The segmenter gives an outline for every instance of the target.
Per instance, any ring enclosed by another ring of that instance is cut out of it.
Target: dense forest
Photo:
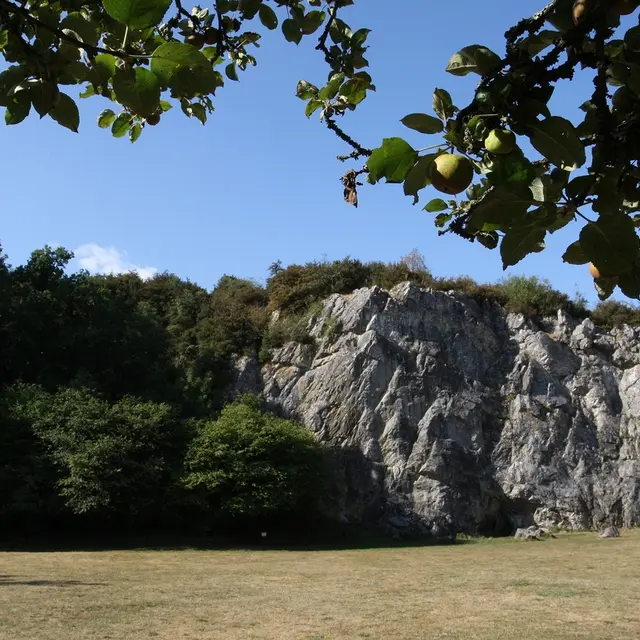
[[[272,522],[313,521],[322,514],[332,489],[332,453],[301,426],[272,414],[257,396],[232,397],[231,355],[255,353],[266,363],[272,350],[288,341],[312,341],[305,328],[325,296],[374,285],[389,288],[408,279],[439,290],[457,289],[482,303],[497,302],[509,310],[542,316],[563,308],[601,324],[640,323],[639,310],[610,300],[590,312],[582,299],[573,300],[536,278],[512,277],[494,285],[480,285],[467,278],[449,280],[432,276],[417,252],[393,264],[366,263],[350,259],[288,266],[272,264],[265,284],[224,275],[211,292],[167,272],[144,281],[134,273],[118,275],[92,275],[85,271],[70,273],[71,251],[47,248],[35,251],[25,265],[12,267],[0,249],[0,531],[13,536],[38,531],[147,530],[204,533],[250,526],[253,531]],[[275,310],[281,311],[276,321],[270,321]]]

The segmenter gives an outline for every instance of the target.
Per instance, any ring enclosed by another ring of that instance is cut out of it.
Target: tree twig
[[[356,159],[363,156],[369,157],[373,152],[373,151],[363,147],[340,128],[330,116],[325,116],[325,122],[328,128],[334,132],[339,138],[352,147],[357,155],[351,155]]]

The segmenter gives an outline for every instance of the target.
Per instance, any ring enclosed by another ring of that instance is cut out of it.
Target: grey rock
[[[522,315],[508,314],[496,303],[482,303],[455,292],[435,292],[406,282],[388,291],[375,287],[330,297],[308,325],[316,346],[290,344],[274,352],[271,364],[261,368],[259,380],[254,376],[258,362],[243,364],[244,380],[252,380],[276,412],[301,421],[338,454],[340,470],[333,503],[336,516],[352,522],[373,522],[398,530],[441,536],[458,532],[511,535],[516,528],[560,526],[569,529],[599,529],[603,524],[640,525],[640,329],[623,326],[607,332],[588,319],[581,322],[563,312],[538,324]]]
[[[234,394],[241,394],[254,392],[261,384],[261,373],[260,366],[257,359],[257,355],[255,353],[250,356],[233,356],[231,364],[233,379],[232,387]]]
[[[613,538],[620,537],[620,533],[619,529],[615,526],[608,526],[603,528],[600,534],[600,538]]]
[[[535,526],[531,526],[526,528],[518,528],[515,533],[514,537],[517,539],[528,540],[540,540],[548,536],[548,532],[546,530],[539,528]]]

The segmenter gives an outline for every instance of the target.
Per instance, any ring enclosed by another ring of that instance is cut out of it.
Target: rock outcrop
[[[488,302],[479,303],[457,292],[436,292],[405,283],[387,292],[376,287],[327,298],[322,311],[308,323],[317,346],[290,343],[273,352],[271,363],[258,370],[257,360],[242,359],[239,374],[245,388],[250,380],[279,414],[299,420],[341,453],[343,479],[335,499],[335,516],[350,522],[372,521],[394,529],[436,535],[453,531],[511,536],[518,527],[557,526],[574,529],[598,528],[606,522],[630,527],[640,522],[640,329],[626,326],[607,331],[586,320],[580,322],[559,311],[557,316],[538,323]]]
[[[619,529],[615,526],[606,526],[600,533],[600,538],[615,538],[620,537]]]

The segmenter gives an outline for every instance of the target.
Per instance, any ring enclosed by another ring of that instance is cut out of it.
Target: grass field
[[[594,534],[573,534],[542,542],[522,542],[506,539],[447,546],[343,551],[144,551],[0,553],[0,638],[8,640],[167,640],[254,639],[425,639],[495,640],[640,639],[640,531],[624,531],[621,539],[601,540]]]

